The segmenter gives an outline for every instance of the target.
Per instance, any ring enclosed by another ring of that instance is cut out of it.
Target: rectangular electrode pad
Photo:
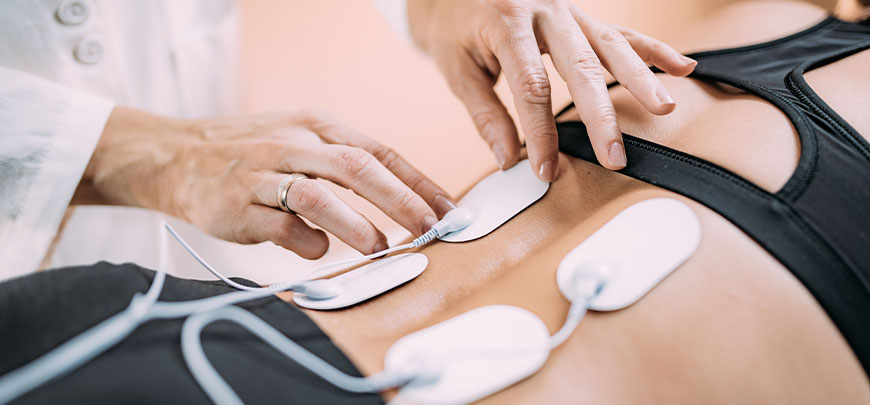
[[[449,242],[463,242],[473,240],[485,236],[543,197],[549,188],[549,184],[537,178],[531,168],[528,160],[523,160],[511,168],[503,171],[496,171],[480,181],[458,202],[458,206],[469,208],[473,213],[473,220],[466,228],[446,235],[439,239]]]
[[[634,204],[622,211],[565,256],[558,267],[557,284],[565,297],[571,297],[571,278],[578,271],[582,271],[584,266],[608,268],[610,273],[599,295],[592,300],[589,309],[601,311],[610,311],[622,309],[636,302],[651,290],[662,280],[694,254],[700,242],[701,236],[700,224],[692,209],[678,200],[667,198],[657,198]]]
[[[338,282],[341,292],[333,298],[320,300],[312,299],[300,294],[295,295],[294,302],[300,306],[311,309],[326,310],[344,308],[372,298],[403,284],[417,277],[424,271],[428,264],[428,259],[425,255],[418,253],[405,253],[379,260],[330,279]]]
[[[511,306],[493,305],[475,309],[453,318],[406,336],[392,345],[385,358],[385,370],[414,372],[423,368],[436,375],[434,380],[410,383],[402,387],[392,404],[463,404],[475,401],[499,391],[533,374],[543,366],[549,355],[549,331],[539,318],[526,310]]]

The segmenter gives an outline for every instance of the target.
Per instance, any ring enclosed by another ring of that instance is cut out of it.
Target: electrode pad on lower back
[[[385,358],[385,370],[413,373],[422,369],[432,373],[434,378],[427,381],[413,381],[402,387],[392,404],[455,404],[470,403],[499,391],[531,375],[542,367],[549,355],[549,331],[539,318],[526,310],[510,306],[494,305],[475,309],[446,321],[406,336],[392,345]]]
[[[425,255],[418,253],[406,253],[382,259],[332,278],[339,284],[341,291],[337,296],[330,299],[320,300],[311,299],[299,294],[295,295],[294,302],[303,307],[311,309],[326,310],[344,308],[372,298],[414,279],[424,271],[428,264],[428,259]]]
[[[603,266],[609,268],[610,273],[607,281],[599,295],[591,301],[590,309],[601,311],[619,310],[633,304],[654,288],[657,284],[694,254],[700,242],[701,234],[699,221],[691,208],[678,200],[667,198],[657,198],[634,204],[617,215],[565,256],[558,267],[557,282],[561,292],[567,297],[571,296],[572,275],[584,266]]]
[[[473,220],[466,228],[446,235],[440,239],[449,242],[463,242],[472,240],[485,236],[540,199],[548,190],[549,184],[538,179],[530,167],[529,160],[523,160],[508,170],[495,172],[486,177],[476,184],[458,203],[458,207],[467,207],[473,211]]]

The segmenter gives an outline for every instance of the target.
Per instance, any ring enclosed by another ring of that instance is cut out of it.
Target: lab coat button
[[[62,23],[66,25],[79,25],[87,20],[89,13],[88,7],[80,0],[63,0],[57,9],[56,14],[57,19]]]
[[[99,62],[103,55],[103,41],[97,36],[93,34],[88,34],[79,41],[74,50],[74,56],[77,61],[83,64],[95,64]]]

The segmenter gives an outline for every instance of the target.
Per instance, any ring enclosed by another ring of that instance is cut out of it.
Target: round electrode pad
[[[485,236],[540,199],[548,191],[549,183],[539,180],[535,175],[531,168],[528,160],[523,160],[511,168],[503,171],[496,171],[480,181],[458,202],[458,206],[469,208],[473,213],[473,220],[466,228],[446,235],[439,239],[449,242],[463,242],[473,240]]]
[[[404,337],[391,346],[385,358],[385,370],[403,371],[413,374],[415,370],[422,370],[432,378],[417,382],[413,381],[401,388],[397,396],[391,403],[436,404],[455,404],[470,403],[499,391],[533,374],[543,366],[549,355],[549,332],[543,322],[535,315],[523,309],[510,306],[494,305],[475,309],[453,318]]]
[[[415,278],[423,272],[428,264],[428,259],[425,255],[418,253],[405,253],[379,260],[332,278],[340,286],[340,293],[335,297],[323,300],[310,299],[301,294],[296,294],[293,301],[300,306],[311,309],[322,310],[338,309],[353,305],[384,293]]]
[[[561,292],[567,297],[571,296],[572,280],[575,272],[584,270],[584,265],[593,271],[603,266],[608,268],[610,273],[604,286],[598,296],[591,301],[590,309],[601,311],[611,311],[624,308],[636,302],[651,290],[662,280],[694,254],[700,242],[701,231],[698,219],[690,207],[678,200],[667,198],[656,198],[637,203],[622,211],[565,256],[558,267],[557,282]]]

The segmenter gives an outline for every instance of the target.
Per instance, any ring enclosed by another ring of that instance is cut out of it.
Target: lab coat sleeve
[[[387,20],[390,26],[405,40],[410,43],[413,42],[410,34],[410,30],[407,12],[407,0],[373,0],[375,4],[382,14]]]
[[[39,77],[0,66],[0,280],[36,271],[53,239],[68,205],[94,150],[113,107],[111,101],[58,84]]]

